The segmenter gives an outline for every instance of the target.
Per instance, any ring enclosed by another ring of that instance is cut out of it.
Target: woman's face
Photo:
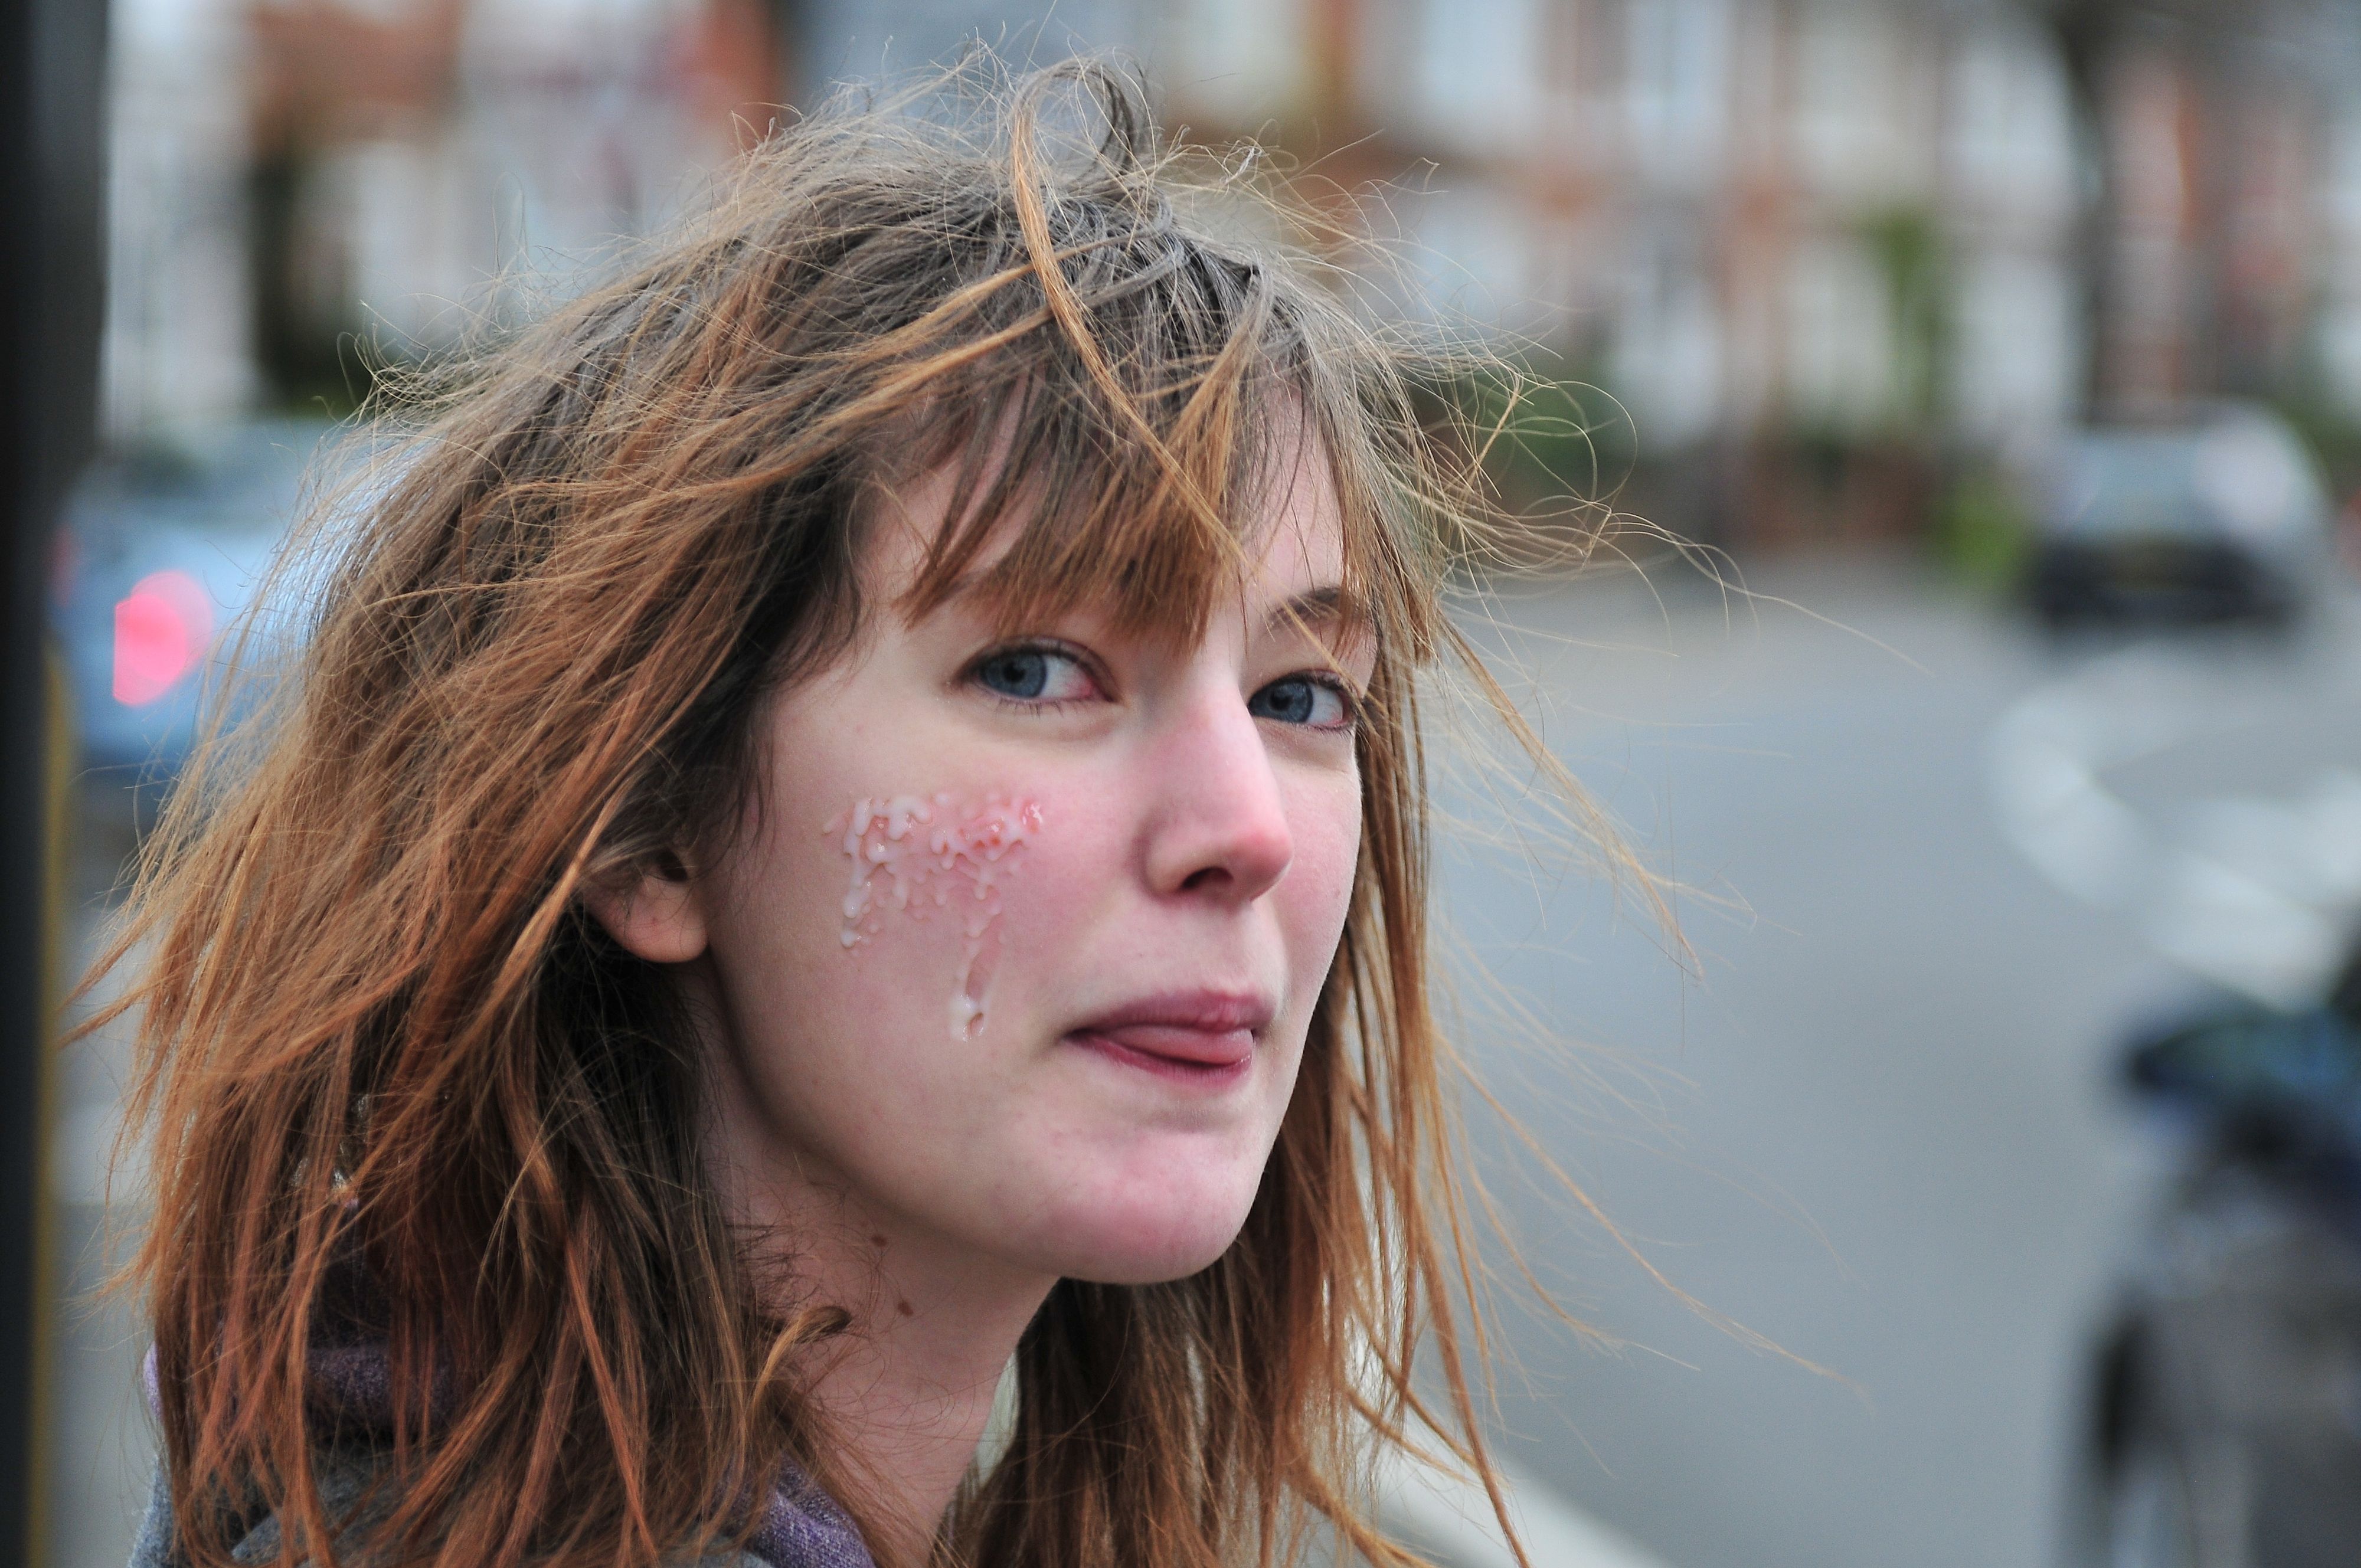
[[[1221,605],[1194,647],[1120,635],[1086,612],[1003,636],[983,605],[959,600],[913,625],[882,609],[842,665],[781,695],[762,721],[760,799],[730,847],[687,884],[720,1020],[715,1112],[744,1179],[776,1171],[858,1211],[863,1227],[976,1254],[1030,1273],[1126,1284],[1178,1277],[1212,1263],[1243,1224],[1292,1089],[1307,1027],[1337,947],[1353,883],[1361,817],[1350,690],[1367,683],[1373,650],[1338,615],[1342,525],[1324,463],[1303,461],[1271,488],[1260,556],[1241,598]],[[892,605],[943,519],[950,477],[938,473],[884,505],[865,576],[872,605]]]

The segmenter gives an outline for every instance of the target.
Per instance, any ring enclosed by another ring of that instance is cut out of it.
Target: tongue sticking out
[[[921,922],[934,916],[957,923],[963,939],[948,1010],[949,1029],[954,1040],[976,1039],[985,1028],[988,984],[999,944],[995,927],[1002,910],[1002,889],[1043,819],[1038,803],[997,795],[962,805],[947,794],[862,798],[822,828],[840,843],[851,865],[851,880],[842,902],[840,940],[849,951],[877,936],[889,911]]]

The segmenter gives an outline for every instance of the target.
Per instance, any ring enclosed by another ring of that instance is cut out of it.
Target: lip
[[[1123,1065],[1173,1082],[1213,1088],[1239,1080],[1249,1071],[1257,1040],[1276,1014],[1272,1003],[1250,993],[1202,990],[1170,992],[1140,999],[1093,1017],[1063,1036],[1065,1041]]]

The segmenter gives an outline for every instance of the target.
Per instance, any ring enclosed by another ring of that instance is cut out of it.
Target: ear
[[[667,856],[660,868],[647,868],[621,879],[584,883],[581,894],[585,906],[619,944],[640,959],[657,963],[684,963],[701,956],[708,944],[707,926],[686,870]]]

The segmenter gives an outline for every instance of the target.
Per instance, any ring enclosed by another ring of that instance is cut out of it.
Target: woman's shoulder
[[[325,1453],[315,1475],[326,1513],[348,1519],[352,1530],[364,1532],[385,1516],[394,1498],[379,1485],[385,1464],[383,1453],[364,1450]],[[134,1543],[127,1568],[187,1568],[180,1552],[168,1475],[160,1464],[153,1480],[147,1511]],[[233,1558],[241,1564],[276,1563],[281,1559],[282,1539],[278,1519],[266,1514],[247,1530],[233,1551]],[[682,1561],[677,1568],[773,1568],[764,1559],[742,1551],[721,1551]]]
[[[334,1517],[350,1517],[354,1528],[364,1530],[385,1511],[386,1502],[370,1495],[381,1470],[375,1457],[366,1452],[326,1455],[314,1475],[325,1511]],[[178,1525],[166,1469],[159,1463],[151,1484],[148,1505],[131,1552],[128,1568],[186,1568],[186,1559],[180,1551]],[[246,1525],[232,1555],[240,1563],[261,1563],[278,1558],[282,1542],[278,1519],[267,1514],[252,1521],[234,1519],[228,1522],[233,1532]]]

